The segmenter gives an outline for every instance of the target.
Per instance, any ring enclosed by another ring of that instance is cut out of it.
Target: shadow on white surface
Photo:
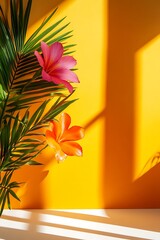
[[[141,239],[160,240],[160,209],[122,209],[124,210],[116,209],[110,209],[106,210],[100,209],[102,210],[11,210],[5,210],[2,217],[0,219],[0,240],[26,240],[30,239],[35,240],[66,240],[70,239],[72,240],[76,239],[87,240],[104,240]]]

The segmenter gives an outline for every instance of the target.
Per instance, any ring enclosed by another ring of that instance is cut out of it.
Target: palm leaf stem
[[[10,98],[10,93],[12,92],[12,88],[14,81],[16,78],[17,73],[18,69],[18,62],[20,62],[20,58],[21,59],[19,55],[17,53],[16,59],[19,61],[16,61],[15,66],[14,73],[11,80],[10,79],[10,84],[6,98],[4,102],[3,109],[2,107],[2,112],[0,118],[0,129],[2,126],[3,117],[4,117],[7,105],[8,102]]]

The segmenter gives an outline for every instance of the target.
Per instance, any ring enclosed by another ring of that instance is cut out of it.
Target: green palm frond
[[[1,215],[7,201],[9,209],[11,207],[10,200],[11,196],[19,200],[13,189],[21,185],[16,182],[10,182],[15,169],[16,170],[26,164],[34,165],[38,164],[35,159],[47,145],[45,144],[44,134],[39,132],[39,129],[44,128],[48,125],[48,121],[54,118],[62,111],[76,100],[68,100],[69,96],[65,94],[64,88],[53,83],[42,80],[40,67],[34,54],[35,49],[40,51],[40,42],[42,41],[51,44],[57,41],[62,42],[68,39],[72,36],[72,31],[63,31],[68,27],[69,23],[63,24],[65,17],[47,27],[45,26],[53,17],[57,10],[56,9],[44,20],[40,26],[27,40],[26,36],[32,1],[28,0],[25,8],[22,0],[10,0],[10,21],[6,18],[1,6],[0,9],[0,201]],[[75,44],[64,44],[65,53],[68,53]],[[30,109],[33,104],[37,104],[37,108],[32,115]],[[23,114],[19,114],[22,110]],[[49,110],[45,111],[46,107]]]
[[[5,53],[4,50],[3,43],[1,44],[2,48],[2,53],[4,57],[2,57],[2,75],[1,84],[4,90],[7,90],[8,94],[5,106],[7,112],[12,112],[24,108],[28,108],[28,105],[32,103],[33,104],[39,93],[41,98],[45,97],[51,93],[51,90],[56,92],[56,88],[53,84],[49,84],[45,82],[40,79],[35,80],[34,75],[33,77],[29,76],[34,73],[40,67],[33,53],[35,49],[39,48],[41,40],[45,41],[50,40],[49,43],[53,43],[55,41],[62,41],[70,36],[67,35],[71,32],[64,33],[57,38],[53,38],[65,28],[69,25],[66,24],[57,30],[54,29],[64,20],[64,18],[58,21],[54,24],[49,27],[43,32],[39,33],[42,29],[48,22],[55,13],[57,9],[50,15],[32,35],[25,43],[25,38],[28,22],[31,5],[31,1],[28,2],[25,12],[22,11],[23,7],[23,1],[19,1],[18,8],[18,16],[16,11],[17,7],[17,1],[13,0],[15,1],[10,1],[11,11],[11,18],[12,28],[9,32],[8,25],[4,24],[8,21],[1,21],[0,25],[2,30],[2,35],[7,37],[2,41],[8,43],[7,47],[5,47]],[[32,91],[32,97],[28,98],[27,97]],[[49,36],[45,36],[50,32]],[[4,71],[5,68],[8,71]],[[6,49],[7,51],[9,54],[6,53]],[[10,66],[10,69],[7,67]],[[36,94],[36,97],[33,95]],[[69,46],[71,47],[75,45]]]
[[[13,174],[13,171],[8,171],[6,172],[5,172],[1,182],[0,183],[0,190],[1,188],[0,195],[0,201],[1,205],[0,214],[1,215],[5,206],[5,205],[7,201],[8,208],[11,209],[10,196],[11,196],[17,200],[20,201],[20,200],[16,194],[13,189],[18,188],[20,187],[20,183],[15,182],[11,182],[11,178]]]

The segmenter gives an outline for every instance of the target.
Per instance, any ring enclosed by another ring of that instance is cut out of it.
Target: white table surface
[[[44,210],[4,210],[2,217],[0,219],[0,240],[72,240],[76,239],[87,240],[106,240],[143,239],[160,240],[160,209],[89,209],[59,210],[48,209]]]

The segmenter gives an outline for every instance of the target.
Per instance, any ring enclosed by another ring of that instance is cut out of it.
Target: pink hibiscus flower
[[[84,130],[82,127],[78,126],[74,126],[70,127],[71,120],[70,116],[66,113],[62,113],[60,116],[59,121],[54,120],[50,121],[50,123],[51,129],[46,131],[46,138],[49,146],[53,148],[55,154],[55,158],[59,161],[65,160],[64,159],[68,156],[82,156],[82,147],[77,143],[75,141],[83,138],[84,136]]]
[[[71,56],[63,56],[63,54],[64,50],[62,45],[60,42],[56,42],[49,46],[44,42],[41,42],[42,55],[37,51],[34,53],[39,63],[42,68],[42,78],[50,82],[54,82],[56,84],[62,84],[68,89],[70,93],[74,90],[73,89],[72,85],[68,82],[78,83],[80,81],[79,80],[76,74],[72,71],[71,70],[76,64],[77,63],[75,59]]]

